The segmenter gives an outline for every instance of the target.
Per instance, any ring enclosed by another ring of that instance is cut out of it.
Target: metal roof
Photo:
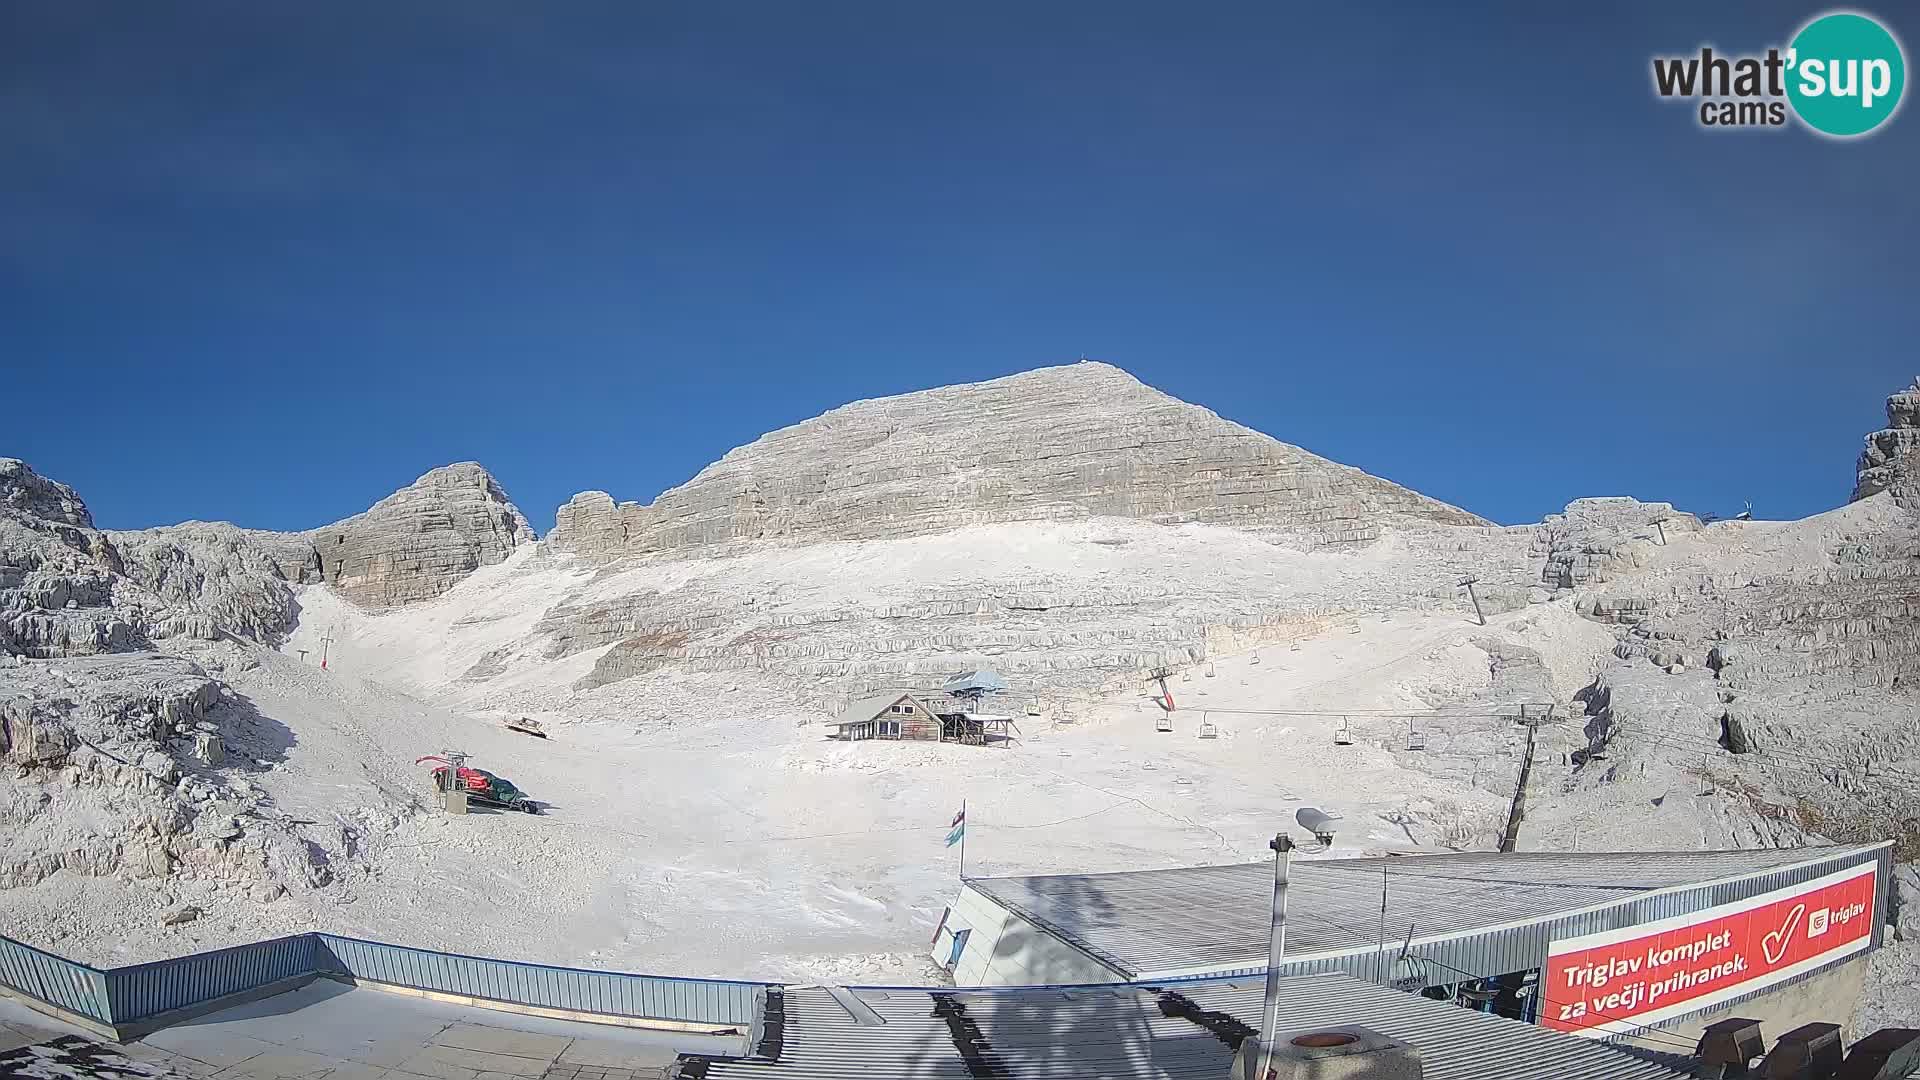
[[[971,691],[992,692],[1003,691],[1009,688],[1005,680],[997,673],[990,670],[980,669],[960,673],[948,679],[941,687],[942,691],[955,694]]]
[[[1010,1080],[1083,1080],[1088,1077],[1223,1080],[1238,1046],[1260,1017],[1263,984],[1257,979],[1190,982],[1154,987],[1093,987],[944,992],[919,989],[787,989],[759,1043],[762,1060],[682,1058],[682,1078],[810,1078],[814,1080],[901,1080],[989,1076]],[[1668,1080],[1691,1075],[1686,1058],[1612,1046],[1336,975],[1281,980],[1282,1035],[1356,1023],[1411,1044],[1422,1053],[1424,1080]]]
[[[1657,890],[1748,877],[1800,864],[1878,852],[1882,844],[1815,848],[1693,852],[1578,853],[1472,853],[1408,857],[1293,860],[1289,881],[1286,953],[1290,959],[1382,948],[1381,892],[1384,874],[1387,901],[1383,932],[1388,946],[1399,944],[1411,930],[1414,941],[1480,932],[1634,899]],[[1271,862],[1112,873],[968,879],[968,886],[1132,978],[1176,971],[1265,969],[1273,870]]]
[[[856,723],[863,723],[877,718],[891,706],[903,700],[911,701],[929,716],[937,715],[910,692],[902,691],[876,695],[850,701],[845,710],[836,718],[827,722],[828,726],[843,726]]]

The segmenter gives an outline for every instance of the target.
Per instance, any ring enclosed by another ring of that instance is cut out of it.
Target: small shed
[[[943,741],[952,741],[970,745],[1009,745],[1015,725],[1011,716],[966,712],[941,714]]]
[[[937,741],[942,738],[943,729],[941,717],[910,693],[891,692],[853,701],[837,719],[829,721],[829,725],[838,729],[837,737],[848,740],[881,739],[899,739]]]

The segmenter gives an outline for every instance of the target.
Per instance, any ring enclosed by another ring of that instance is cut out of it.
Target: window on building
[[[902,712],[902,706],[898,702],[889,707],[888,711],[891,713],[897,714]]]
[[[903,704],[900,708],[903,713],[910,715],[914,713],[914,706],[910,704]]]
[[[896,720],[884,720],[879,722],[879,733],[882,738],[898,738],[901,733],[901,723]]]
[[[950,972],[955,967],[962,956],[971,932],[970,929],[961,929],[957,931],[950,931],[952,938],[952,943],[950,956],[945,966]]]

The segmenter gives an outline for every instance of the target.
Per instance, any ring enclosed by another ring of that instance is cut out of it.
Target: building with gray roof
[[[1800,951],[1716,975],[1710,992],[1694,990],[1695,974],[1681,971],[1658,1009],[1641,1010],[1616,1002],[1588,1010],[1604,1034],[1658,1024],[1750,998],[1858,960],[1877,945],[1887,914],[1890,847],[1879,844],[1708,852],[1580,853],[1476,853],[1374,858],[1294,859],[1290,873],[1284,976],[1341,971],[1376,984],[1423,987],[1525,987],[1524,1016],[1542,1016],[1550,1005],[1570,1006],[1582,997],[1572,986],[1546,986],[1550,957],[1581,949],[1630,951],[1636,938],[1781,913],[1782,928]],[[964,986],[1151,982],[1265,972],[1269,937],[1272,862],[1141,871],[967,879],[936,933],[931,954]],[[1855,918],[1847,937],[1804,937],[1824,904]],[[1850,890],[1845,906],[1825,898]],[[1784,926],[1798,905],[1802,922]]]

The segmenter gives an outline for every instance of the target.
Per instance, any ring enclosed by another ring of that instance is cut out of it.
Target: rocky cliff
[[[38,475],[23,461],[13,458],[0,458],[0,509],[51,524],[92,529],[94,520],[78,493],[65,484]]]
[[[553,547],[599,559],[702,550],[742,540],[828,541],[933,534],[971,525],[1111,516],[1163,523],[1195,522],[1286,532],[1320,545],[1373,540],[1384,522],[1486,525],[1470,513],[1268,437],[1153,389],[1111,364],[1084,362],[982,382],[857,402],[762,437],[737,449],[648,505],[617,503],[605,492],[585,492],[558,509]]]
[[[213,881],[236,887],[253,903],[274,900],[290,885],[316,888],[328,879],[319,851],[278,823],[242,770],[266,765],[260,720],[210,673],[231,664],[257,664],[243,639],[273,643],[293,624],[293,598],[275,563],[239,529],[203,523],[138,532],[98,531],[78,493],[13,459],[0,459],[0,890],[31,886],[63,870],[83,876]]]
[[[1889,426],[1869,434],[1857,466],[1857,480],[1853,496],[1854,502],[1892,489],[1897,502],[1910,508],[1920,509],[1920,438],[1920,377],[1916,377],[1913,387],[1889,396],[1886,408]]]
[[[500,563],[517,547],[536,539],[533,530],[493,477],[477,462],[463,462],[434,469],[362,513],[306,534],[316,556],[312,564],[300,558],[293,547],[278,560],[290,578],[296,566],[303,580],[309,566],[315,566],[320,577],[353,601],[369,607],[389,607],[438,597],[478,567]]]

